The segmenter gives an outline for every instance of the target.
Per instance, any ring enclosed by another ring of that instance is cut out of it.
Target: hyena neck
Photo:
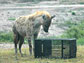
[[[41,25],[42,24],[38,22],[40,21],[36,21],[34,24],[34,28],[39,28]]]

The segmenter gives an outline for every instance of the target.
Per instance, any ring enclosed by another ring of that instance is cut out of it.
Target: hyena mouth
[[[48,27],[46,25],[44,28],[45,33],[46,32],[48,32]]]

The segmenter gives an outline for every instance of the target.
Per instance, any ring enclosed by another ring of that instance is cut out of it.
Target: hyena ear
[[[42,18],[45,19],[46,19],[46,15],[42,15]]]
[[[52,19],[56,16],[54,14],[52,17],[51,15],[51,19]]]

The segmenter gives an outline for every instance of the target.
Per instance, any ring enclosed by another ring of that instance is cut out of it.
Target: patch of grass
[[[27,48],[26,49],[22,48],[22,51],[24,55],[23,56],[22,58],[18,52],[18,60],[15,59],[15,56],[14,49],[0,49],[0,63],[84,63],[84,53],[83,55],[84,51],[84,46],[78,46],[77,49],[77,58],[67,59],[55,59],[53,58],[54,59],[41,58],[43,59],[39,58],[34,58],[34,56],[30,56],[28,52],[29,52]],[[25,53],[25,51],[26,51],[26,52]]]
[[[77,41],[77,45],[84,45],[84,38],[79,38]]]
[[[70,28],[77,25],[79,24],[77,22],[67,21],[62,25],[65,26],[66,26]]]
[[[13,21],[17,18],[11,17],[9,18],[8,19],[8,20]]]

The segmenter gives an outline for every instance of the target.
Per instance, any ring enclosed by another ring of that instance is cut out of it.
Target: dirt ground
[[[7,43],[4,43],[0,44],[0,49],[14,49],[14,44]],[[23,43],[22,48],[28,48],[29,47],[28,44],[24,44]]]

